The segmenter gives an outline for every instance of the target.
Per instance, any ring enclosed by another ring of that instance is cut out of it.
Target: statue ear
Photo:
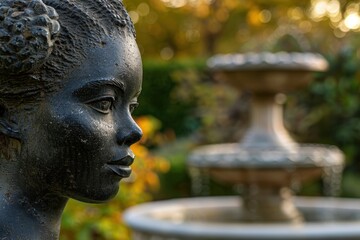
[[[20,137],[18,129],[17,123],[9,119],[8,114],[7,108],[3,105],[0,102],[0,134],[2,134],[6,136],[20,140]]]

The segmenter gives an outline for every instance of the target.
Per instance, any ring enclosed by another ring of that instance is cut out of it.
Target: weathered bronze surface
[[[129,147],[141,138],[142,132],[131,116],[131,112],[137,105],[137,98],[141,91],[142,73],[141,59],[135,40],[134,28],[121,0],[0,0],[0,184],[0,239],[58,239],[62,212],[69,198],[87,202],[104,202],[114,197],[118,190],[120,180],[129,176],[134,156]]]

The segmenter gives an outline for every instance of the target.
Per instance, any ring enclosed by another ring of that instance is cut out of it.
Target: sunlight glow
[[[270,11],[265,9],[266,10],[262,10],[259,15],[259,20],[263,23],[267,23],[271,20],[272,16],[271,12]]]
[[[288,17],[294,20],[298,20],[302,19],[304,15],[303,11],[300,7],[297,7],[289,9],[287,15],[288,13]]]
[[[318,19],[322,18],[322,17],[326,16],[327,12],[328,1],[326,0],[314,0],[313,2],[312,0],[312,5],[311,14],[313,18]]]
[[[339,14],[340,10],[340,2],[339,4],[338,0],[331,0],[327,2],[326,10],[329,16],[337,16]]]
[[[139,20],[139,14],[135,11],[129,11],[129,15],[133,23],[136,24]]]
[[[173,49],[169,47],[166,47],[164,48],[160,51],[160,55],[162,59],[166,60],[170,60],[172,57],[173,59],[174,53]]]
[[[137,8],[137,11],[140,16],[147,16],[150,12],[150,8],[148,4],[146,3],[140,3]]]
[[[310,16],[313,20],[318,21],[328,18],[330,21],[330,26],[334,28],[339,30],[344,33],[351,31],[360,31],[360,16],[359,12],[360,8],[360,1],[355,2],[355,1],[350,4],[346,6],[346,9],[341,9],[340,0],[312,0],[311,3]],[[343,35],[338,33],[337,36]]]
[[[352,12],[345,17],[344,22],[344,23],[346,27],[352,30],[358,29],[360,26],[360,17],[358,13],[356,12]]]
[[[184,5],[188,5],[192,7],[197,7],[203,4],[211,5],[214,0],[161,0],[167,7],[174,8],[180,8],[186,6]]]
[[[182,7],[186,5],[188,1],[186,0],[162,0],[163,4],[164,2],[166,6],[169,7],[174,8],[178,8]]]

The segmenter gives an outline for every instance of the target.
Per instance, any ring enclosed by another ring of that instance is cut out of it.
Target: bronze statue
[[[134,28],[121,0],[0,0],[0,7],[0,239],[58,239],[61,215],[69,197],[86,202],[103,202],[110,199],[117,193],[120,179],[129,177],[134,156],[129,147],[141,138],[142,132],[131,116],[131,112],[137,105],[137,98],[141,90],[142,74],[141,58],[135,40]]]

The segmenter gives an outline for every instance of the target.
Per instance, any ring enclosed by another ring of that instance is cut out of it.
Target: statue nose
[[[141,138],[143,134],[141,129],[140,128],[134,121],[135,120],[131,120],[131,123],[126,125],[121,125],[117,133],[117,140],[118,144],[123,145],[127,145],[129,146],[139,141]]]

